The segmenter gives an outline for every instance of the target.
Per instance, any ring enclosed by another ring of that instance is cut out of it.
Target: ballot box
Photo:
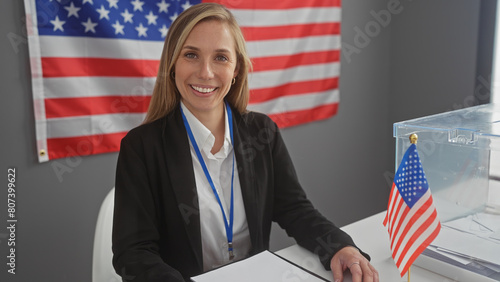
[[[439,235],[413,264],[451,278],[450,281],[500,281],[500,105],[488,104],[443,113],[395,123],[393,130],[396,141],[395,163],[397,168],[410,144],[409,135],[418,134],[417,148],[442,227]]]

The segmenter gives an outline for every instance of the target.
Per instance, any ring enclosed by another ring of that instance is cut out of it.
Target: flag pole
[[[409,137],[410,142],[411,144],[415,144],[416,145],[418,139],[418,135],[416,134],[411,134]],[[411,270],[411,265],[408,269],[408,276],[407,281],[410,282]]]

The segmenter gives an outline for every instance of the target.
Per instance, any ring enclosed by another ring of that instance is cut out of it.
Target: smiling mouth
[[[193,89],[201,93],[210,93],[216,90],[217,88],[218,87],[210,88],[199,87],[192,85],[190,85],[192,89]]]

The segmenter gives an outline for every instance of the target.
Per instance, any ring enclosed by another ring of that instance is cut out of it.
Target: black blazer
[[[151,123],[140,126],[130,131],[122,141],[117,164],[113,232],[113,264],[118,274],[126,281],[182,281],[203,271],[199,208],[189,143],[179,107],[167,116]],[[242,193],[252,246],[251,255],[268,249],[272,220],[276,222],[302,246],[319,255],[322,262],[327,270],[334,253],[346,245],[355,245],[349,236],[323,217],[310,203],[299,183],[291,160],[276,124],[265,115],[251,112],[241,115],[234,111],[234,144]]]

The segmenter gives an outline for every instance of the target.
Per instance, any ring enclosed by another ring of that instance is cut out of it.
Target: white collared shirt
[[[190,146],[199,203],[204,272],[230,262],[224,221],[219,204],[207,179],[190,140]],[[231,189],[231,181],[234,150],[231,143],[227,112],[225,109],[225,132],[224,143],[219,152],[212,154],[211,150],[215,142],[215,137],[188,109],[181,101],[181,106],[192,131],[195,140],[199,148],[222,203],[226,217],[229,221],[229,216]],[[247,256],[251,247],[250,237],[246,217],[237,167],[236,158],[234,158],[234,178],[233,189],[234,211],[233,234],[233,252],[235,257],[232,261],[241,259]]]

